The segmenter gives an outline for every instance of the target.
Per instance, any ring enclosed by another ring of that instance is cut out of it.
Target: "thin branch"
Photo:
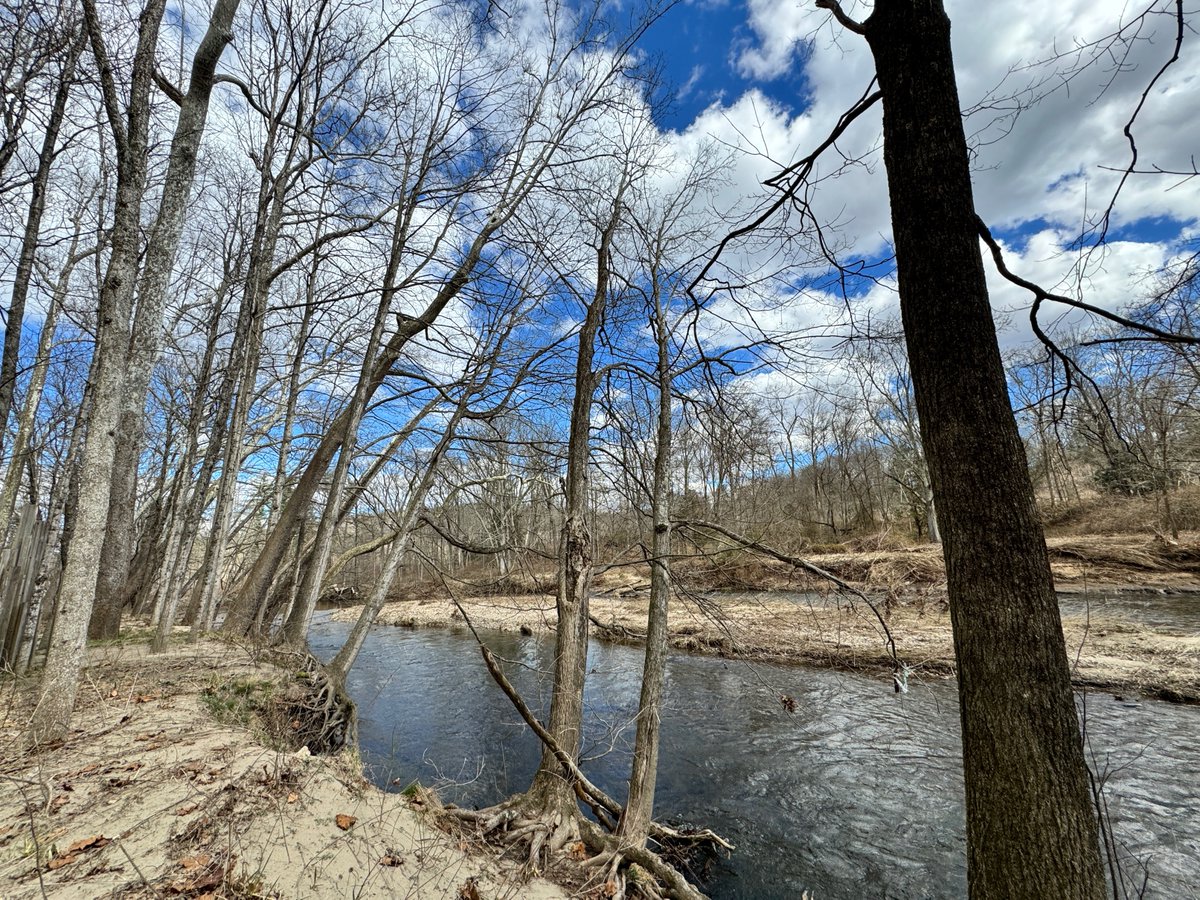
[[[830,11],[836,20],[845,28],[859,35],[865,35],[865,28],[863,24],[851,18],[843,9],[837,0],[815,0],[816,7]]]

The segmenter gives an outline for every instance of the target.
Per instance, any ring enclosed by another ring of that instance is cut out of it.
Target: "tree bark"
[[[116,432],[122,404],[126,371],[124,354],[128,344],[133,288],[138,266],[139,221],[147,175],[149,100],[155,48],[166,0],[151,0],[141,14],[127,117],[123,117],[98,15],[92,0],[84,0],[87,27],[100,72],[107,113],[118,148],[117,183],[109,258],[99,295],[92,404],[88,414],[88,430],[78,479],[80,490],[74,525],[60,587],[57,613],[40,689],[40,698],[27,729],[33,743],[60,739],[67,731],[78,687],[108,511]]]
[[[587,307],[578,338],[574,391],[568,439],[564,510],[557,596],[556,652],[550,714],[546,727],[556,743],[574,760],[578,758],[582,739],[583,696],[589,633],[589,604],[592,573],[592,539],[588,518],[591,415],[598,378],[593,366],[596,341],[606,315],[611,267],[611,243],[620,219],[622,190],[617,192],[608,221],[602,228],[597,253],[597,275],[594,293]],[[546,746],[529,791],[532,801],[546,811],[573,810],[577,809],[569,778],[558,759]]]
[[[651,549],[651,582],[644,664],[628,800],[619,824],[619,835],[623,844],[643,848],[652,822],[659,752],[661,711],[667,650],[669,600],[671,583],[669,563],[671,551],[670,502],[671,454],[673,432],[672,413],[672,377],[669,354],[669,334],[665,307],[656,278],[654,324],[657,347],[657,422],[651,509],[653,533]]]
[[[971,898],[1100,898],[1105,896],[1098,837],[1058,607],[1025,454],[1010,406],[988,296],[978,238],[968,160],[952,60],[949,21],[939,0],[879,0],[863,29],[875,58],[883,105],[884,158],[888,175],[902,315],[923,437],[943,538],[959,682],[967,817],[968,882]]]
[[[108,524],[104,540],[97,583],[96,602],[88,636],[95,638],[112,638],[118,634],[134,539],[134,511],[146,396],[161,344],[168,282],[174,266],[195,174],[199,147],[204,132],[217,65],[226,45],[232,40],[232,23],[240,0],[217,0],[192,63],[188,92],[183,98],[172,140],[159,210],[147,243],[144,265],[137,285],[137,305],[126,359],[127,373],[111,482]]]

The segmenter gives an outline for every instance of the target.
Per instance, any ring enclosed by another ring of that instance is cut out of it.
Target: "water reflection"
[[[794,898],[807,888],[822,898],[958,898],[966,895],[957,708],[952,684],[917,685],[909,695],[895,695],[885,683],[844,673],[676,655],[668,663],[657,816],[701,823],[721,831],[740,847],[731,860],[720,864],[708,891],[718,898]],[[350,678],[349,690],[360,706],[362,751],[375,783],[448,780],[443,796],[458,803],[484,805],[526,787],[536,766],[540,747],[486,672],[472,638],[451,632],[374,628]],[[1110,805],[1119,836],[1140,856],[1152,854],[1151,897],[1200,898],[1200,800],[1198,793],[1200,710],[1160,703],[1131,703],[1096,694],[1088,701],[1087,722],[1100,767],[1110,771]],[[641,659],[638,649],[600,644],[591,649],[586,704],[585,769],[605,790],[622,797],[627,773]],[[547,707],[552,640],[489,633],[492,649],[507,659],[510,678],[536,710]],[[312,631],[314,650],[334,653],[349,627],[321,620]],[[797,699],[797,713],[786,714],[777,699],[784,692]]]

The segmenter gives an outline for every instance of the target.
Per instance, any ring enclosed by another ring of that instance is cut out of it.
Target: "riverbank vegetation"
[[[488,671],[544,747],[529,788],[488,811],[450,810],[463,841],[487,839],[522,857],[526,877],[576,856],[590,871],[580,888],[611,897],[699,897],[667,852],[681,844],[730,849],[720,834],[677,832],[654,818],[667,649],[887,671],[898,692],[920,677],[957,674],[961,690],[971,892],[990,897],[1019,875],[1025,895],[1095,898],[1103,892],[1102,839],[1070,684],[1197,699],[1196,638],[1094,608],[1061,621],[1054,588],[1200,590],[1200,379],[1193,317],[1200,281],[1194,234],[1153,260],[1121,304],[1090,302],[1115,209],[1138,157],[1115,183],[1108,211],[1076,240],[1078,296],[1053,293],[1010,269],[1014,255],[978,211],[942,3],[880,1],[863,23],[831,0],[816,0],[817,29],[863,45],[874,76],[778,162],[743,133],[668,129],[661,118],[669,91],[644,44],[674,4],[420,2],[380,7],[355,0],[216,0],[201,13],[166,2],[13,3],[0,9],[0,66],[6,74],[0,173],[8,310],[0,373],[0,658],[9,692],[10,790],[29,793],[4,839],[32,843],[32,863],[10,877],[67,883],[86,864],[114,890],[253,893],[284,878],[261,873],[291,801],[281,786],[299,751],[345,759],[356,721],[346,682],[376,622],[552,631],[556,650],[549,709],[532,710],[479,637]],[[588,644],[596,633],[645,647],[627,796],[607,797],[580,766]],[[1069,58],[1043,60],[1045,84],[1094,77],[1097,61],[1142,50],[1151,22],[1176,50],[1138,90],[1134,119],[1177,61],[1188,22],[1181,5],[1156,4]],[[96,838],[64,833],[53,805],[87,775],[89,797],[129,786],[120,764],[158,770],[155,844],[137,845],[132,823],[95,819]],[[193,774],[232,789],[202,792],[207,807],[248,791],[264,846],[252,851],[213,841],[230,814],[175,845],[165,812]],[[841,178],[886,170],[891,226],[885,245],[859,254],[848,222],[816,214],[812,203]],[[140,706],[185,710],[172,741],[202,712],[220,723],[195,750],[229,763],[172,776],[156,731],[120,759],[140,701],[135,682],[154,683]],[[993,277],[1028,293],[1029,334],[997,336],[982,252]],[[354,625],[328,662],[309,654],[305,637],[322,600]],[[231,750],[232,734],[291,739],[256,783],[266,749]],[[88,654],[149,644],[149,655],[105,669]],[[212,658],[222,677],[202,689],[181,667]],[[363,848],[369,859],[418,859],[411,843]],[[371,795],[381,821],[409,815],[401,799]],[[476,875],[422,891],[486,892]],[[1041,88],[1013,89],[1018,110],[1043,101]],[[367,890],[400,890],[380,868]],[[253,649],[221,651],[213,632]],[[1112,853],[1107,878],[1125,890]]]

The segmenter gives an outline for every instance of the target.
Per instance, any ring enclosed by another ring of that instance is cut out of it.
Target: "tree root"
[[[615,833],[624,808],[585,776],[574,761],[549,734],[505,676],[488,646],[480,644],[486,667],[529,726],[560,763],[577,799],[594,811],[601,827],[583,817],[576,805],[569,809],[543,810],[529,795],[519,795],[487,809],[475,811],[446,806],[444,814],[461,823],[473,825],[478,837],[505,848],[525,847],[526,864],[531,872],[544,871],[566,849],[583,868],[601,870],[592,876],[604,885],[606,895],[615,898],[637,897],[650,899],[701,900],[705,896],[692,886],[680,871],[643,846],[626,844]],[[653,821],[648,836],[662,847],[673,849],[707,846],[714,851],[731,851],[734,846],[711,830],[682,831]]]
[[[278,650],[273,655],[275,662],[292,674],[292,679],[273,701],[271,728],[277,738],[296,748],[306,746],[315,755],[335,753],[356,740],[357,719],[355,706],[339,680],[330,674],[318,659],[306,650]]]

